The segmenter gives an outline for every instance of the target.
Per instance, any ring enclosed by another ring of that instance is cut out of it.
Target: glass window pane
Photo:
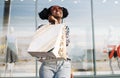
[[[4,0],[0,0],[0,78],[2,73],[3,73],[4,69],[4,56],[5,52],[4,54],[5,44],[3,32],[3,20],[4,6]]]
[[[68,54],[69,56],[72,60],[72,68],[74,72],[75,77],[76,76],[83,75],[93,75],[93,48],[92,37],[92,33],[91,16],[91,7],[90,0],[68,0],[70,1],[66,0],[39,0],[38,3],[38,12],[39,12],[44,8],[48,8],[53,5],[59,5],[64,7],[68,9],[69,13],[68,17],[64,19],[63,20],[64,23],[68,26],[69,26],[70,30],[70,44],[67,50],[68,50]],[[38,25],[43,24],[48,24],[48,21],[46,20],[41,20],[38,15],[37,21],[38,19]],[[39,64],[38,66],[40,66]]]
[[[96,63],[97,75],[110,74],[120,74],[119,69],[119,62],[118,60],[117,62],[117,57],[119,61],[119,59],[118,57],[118,55],[115,59],[113,55],[111,59],[109,57],[109,55],[110,51],[114,49],[114,45],[119,45],[120,33],[119,35],[120,25],[120,21],[119,23],[120,17],[120,13],[119,8],[120,10],[120,5],[119,0],[94,0],[94,15],[95,19],[94,17],[95,25],[95,36],[96,58]],[[117,53],[115,48],[114,54],[115,53]],[[110,61],[111,60],[111,63]]]
[[[0,34],[2,31],[3,19],[4,6],[4,0],[0,0]]]
[[[10,16],[7,28],[8,32],[6,35],[12,35],[12,37],[15,37],[17,41],[18,51],[18,60],[15,64],[15,65],[12,70],[13,70],[12,75],[14,77],[32,77],[34,76],[35,78],[35,71],[36,73],[35,64],[35,58],[34,58],[29,54],[28,54],[27,50],[30,42],[32,38],[32,36],[36,28],[35,27],[35,1],[33,0],[10,0],[11,2],[10,7],[10,11],[9,16]],[[7,70],[6,75],[8,77],[10,77],[10,72],[11,71]],[[2,75],[0,76],[4,76],[4,71],[6,70],[2,70]],[[3,9],[0,9],[1,10],[0,15],[0,17],[3,17],[1,16],[2,10]],[[13,31],[14,30],[15,31],[11,33],[11,27]],[[1,6],[0,8],[2,8],[3,2]],[[1,0],[0,3],[1,5]],[[0,71],[1,73],[1,69]],[[1,18],[0,19],[1,21]],[[5,62],[4,63],[5,65]]]
[[[10,27],[14,27],[15,29],[15,33],[13,34],[17,36],[19,51],[18,57],[19,55],[19,60],[16,64],[16,69],[14,70],[18,71],[14,73],[21,74],[25,74],[23,75],[17,75],[20,77],[25,76],[29,77],[31,76],[35,76],[35,59],[31,56],[29,55],[31,54],[28,54],[27,50],[30,42],[32,38],[32,36],[35,30],[35,2],[32,0],[14,0],[13,2],[12,0],[11,7],[11,12]]]

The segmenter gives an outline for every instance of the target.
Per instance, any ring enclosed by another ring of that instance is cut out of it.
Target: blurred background
[[[119,32],[120,28],[120,21],[119,23],[120,17],[120,1],[118,0],[0,0],[0,77],[4,77],[5,65],[5,51],[6,43],[5,38],[9,31],[8,31],[10,27],[11,27],[15,28],[14,29],[13,37],[14,35],[17,39],[18,43],[18,60],[15,64],[14,68],[13,69],[13,77],[38,77],[39,69],[41,63],[35,60],[37,59],[33,57],[27,52],[27,50],[33,35],[36,30],[36,28],[42,24],[46,24],[49,22],[46,20],[41,20],[38,15],[39,12],[44,8],[48,8],[53,5],[59,5],[64,7],[68,9],[69,13],[69,16],[62,21],[70,28],[70,44],[68,48],[69,57],[72,59],[72,68],[74,76],[81,76],[92,75],[90,76],[97,75],[112,75],[111,70],[109,65],[109,61],[108,54],[103,52],[104,47],[107,45],[108,41],[109,38],[113,41],[118,40],[119,43],[120,36]],[[117,62],[115,58],[112,58],[112,64],[114,72],[115,75],[120,74],[120,70],[118,66]],[[6,73],[9,74],[9,72]]]

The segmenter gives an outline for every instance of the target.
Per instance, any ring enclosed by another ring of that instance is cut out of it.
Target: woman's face
[[[61,7],[57,6],[52,6],[52,8],[50,9],[52,16],[54,16],[56,18],[62,18],[63,16],[63,12]]]

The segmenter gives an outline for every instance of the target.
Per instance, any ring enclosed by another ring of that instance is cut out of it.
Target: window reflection
[[[93,58],[92,53],[93,55],[92,47],[93,43],[92,45],[92,40],[91,23],[91,17],[90,12],[91,14],[90,4],[90,0],[89,1],[81,0],[72,0],[66,1],[64,0],[63,2],[56,0],[49,0],[49,2],[45,1],[43,2],[40,0],[38,2],[38,12],[42,10],[42,9],[46,7],[47,8],[52,5],[59,5],[67,8],[69,12],[69,16],[64,20],[63,20],[66,25],[68,25],[70,28],[70,35],[71,39],[70,37],[71,42],[69,47],[68,48],[69,56],[71,57],[72,61],[72,68],[74,72],[75,75],[93,75]],[[48,23],[47,21],[43,20],[42,20],[38,18],[38,24],[41,25],[39,24],[44,24]],[[89,74],[86,73],[90,72],[89,73]],[[40,6],[41,5],[43,6]]]
[[[3,57],[4,53],[4,47],[5,49],[4,39],[3,30],[2,32],[3,26],[2,28],[3,24],[3,20],[4,6],[4,1],[2,0],[0,0],[0,78],[1,76],[1,72],[3,72],[4,68],[3,69],[4,65],[2,65],[4,60],[4,55]]]
[[[0,12],[1,10],[0,15],[0,33],[2,33],[2,29],[3,19],[1,18],[3,18],[4,6],[4,1],[2,0],[0,2]]]
[[[4,41],[0,42],[1,43],[3,43],[2,45],[2,49],[4,46],[4,50],[2,52],[0,48],[0,53],[4,52],[3,53],[2,58],[0,54],[0,57],[3,59],[1,60],[0,58],[0,61],[2,65],[0,68],[1,68],[0,72],[0,76],[5,77],[3,76],[9,77],[10,72],[8,70],[5,76],[4,74],[6,73],[4,73],[5,69],[4,70],[5,64],[5,46],[7,45],[6,42],[4,42],[5,38],[6,35],[8,34],[7,31],[10,27],[14,27],[15,33],[14,31],[13,35],[16,36],[18,44],[17,43],[18,47],[18,60],[15,65],[14,68],[13,73],[13,77],[20,77],[27,76],[25,77],[35,76],[35,59],[28,54],[27,51],[28,46],[31,40],[33,34],[35,30],[35,4],[33,0],[23,0],[22,2],[19,0],[9,0],[11,1],[11,5],[12,6],[8,7],[8,5],[6,5],[9,9],[10,7],[11,8],[9,14],[8,14],[10,18],[8,20],[8,24],[6,25],[7,24],[3,25],[0,25],[1,28],[6,28],[6,31],[3,32],[6,32],[6,34],[2,35],[4,36],[0,38],[1,39]],[[5,1],[3,0],[2,1],[2,5],[0,1],[1,6],[0,8],[2,8],[0,12],[0,17],[4,17],[1,13],[4,11],[4,6],[3,6]],[[3,24],[2,21],[7,20],[5,19],[0,18],[1,21],[0,22],[0,24]],[[7,0],[6,3],[8,2]],[[25,75],[20,75],[23,74]],[[3,31],[3,29],[1,30]],[[1,44],[0,46],[1,48]]]
[[[16,65],[14,73],[25,73],[25,77],[31,76],[35,76],[36,72],[35,65],[35,60],[27,53],[27,49],[33,34],[36,28],[36,24],[35,20],[36,18],[37,20],[37,26],[48,23],[48,22],[44,20],[44,21],[39,18],[38,16],[35,18],[35,7],[37,6],[37,9],[38,12],[42,10],[44,8],[46,8],[52,5],[58,5],[66,7],[69,11],[69,15],[63,22],[70,27],[70,34],[71,42],[69,47],[68,48],[69,56],[71,57],[72,61],[72,68],[74,72],[74,75],[93,75],[93,63],[93,48],[92,35],[91,14],[91,6],[90,2],[91,0],[45,0],[39,0],[38,1],[37,5],[35,3],[37,0],[10,0],[11,2],[11,9],[9,14],[10,16],[9,24],[5,31],[4,32],[7,32],[7,28],[10,27],[14,27],[15,31],[14,35],[17,36],[19,49],[19,61]],[[120,21],[120,13],[119,9],[120,5],[119,4],[119,0],[93,0],[94,17],[95,37],[95,43],[96,65],[97,75],[109,74],[113,74],[111,72],[109,61],[108,54],[103,52],[104,47],[107,45],[108,37],[109,33],[108,33],[111,26],[115,29],[112,33],[117,33],[110,36],[110,39],[114,41],[115,37],[112,38],[111,36],[119,35],[120,24],[119,19]],[[4,13],[5,1],[10,1],[8,0],[0,0],[0,59],[1,57],[0,62],[2,64],[0,67],[0,72],[0,76],[3,76],[3,73],[1,75],[1,72],[5,72],[4,71],[4,54],[5,54],[4,50],[6,45],[4,39],[5,41],[5,34],[3,35],[3,28],[5,28],[4,23]],[[112,57],[112,63],[114,74],[120,74],[118,64],[116,59]],[[38,66],[40,66],[41,62],[38,62]],[[119,40],[120,36],[118,36]],[[16,75],[20,77],[22,76]],[[39,70],[38,68],[37,71]]]
[[[120,2],[117,0],[110,0],[112,1],[107,0],[103,0],[103,3],[101,3],[101,0],[96,1],[94,0],[94,6],[98,5],[96,6],[98,7],[94,7],[95,25],[95,36],[96,52],[96,64],[97,74],[103,75],[104,74],[112,74],[112,72],[111,67],[112,65],[114,73],[113,74],[117,74],[120,73],[119,70],[119,66],[118,68],[119,61],[117,64],[117,61],[113,56],[112,59],[109,59],[108,53],[104,53],[103,51],[104,47],[108,45],[111,41],[114,42],[118,41],[120,37],[119,38],[119,33],[118,33],[120,28],[120,26],[119,28],[120,22],[117,20],[120,20],[119,13],[120,15],[120,11],[118,10],[120,6],[120,5],[116,5]],[[113,31],[110,32],[111,27],[115,29],[114,30],[112,29]],[[112,60],[112,64],[110,64],[110,60]],[[120,43],[116,44],[119,45],[119,44]],[[111,35],[109,34],[112,33]],[[101,31],[102,29],[102,33]],[[104,63],[104,67],[103,65]]]

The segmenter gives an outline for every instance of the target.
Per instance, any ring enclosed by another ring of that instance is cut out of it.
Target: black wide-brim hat
[[[46,19],[46,21],[51,13],[50,10],[53,6],[48,7],[50,8],[45,8],[40,12],[38,14],[41,19],[44,20]],[[69,14],[67,9],[63,7],[61,7],[63,12],[63,18],[66,18],[68,15]],[[59,5],[59,7],[60,7],[60,6]]]

